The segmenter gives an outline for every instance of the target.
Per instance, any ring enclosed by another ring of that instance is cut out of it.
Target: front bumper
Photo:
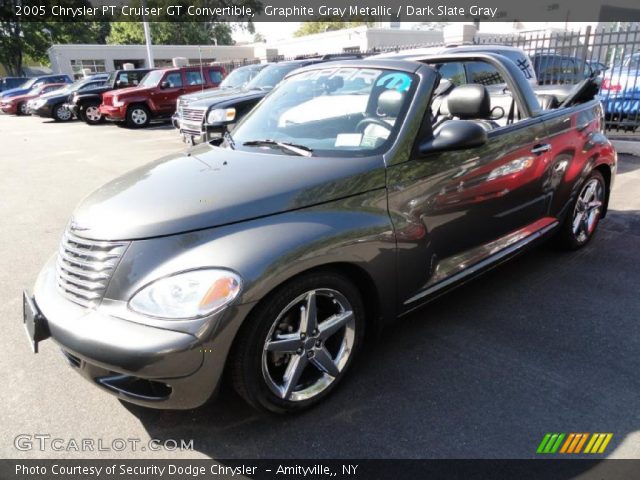
[[[208,142],[223,136],[227,129],[227,127],[223,125],[217,126],[210,126],[206,125],[189,123],[178,119],[179,125],[179,130],[184,142],[191,145]]]
[[[102,104],[99,108],[99,112],[108,120],[115,121],[124,121],[126,118],[126,113],[127,107],[123,105],[124,106],[118,107],[114,106],[110,106]]]
[[[0,110],[5,114],[12,114],[12,115],[17,113],[17,107],[16,105],[8,104],[4,104],[0,105]]]
[[[32,115],[36,115],[41,117],[50,118],[52,115],[52,106],[48,104],[45,104],[36,109],[32,109],[31,112]]]
[[[224,332],[214,332],[213,338],[201,340],[191,334],[153,327],[129,321],[106,314],[99,309],[88,309],[72,302],[60,294],[56,285],[55,256],[47,264],[38,277],[34,290],[34,300],[52,338],[61,348],[70,365],[89,381],[123,400],[152,408],[181,409],[195,408],[206,402],[218,388],[227,354],[234,336]],[[239,306],[221,314],[244,315],[244,306]],[[217,323],[221,318],[212,318]]]

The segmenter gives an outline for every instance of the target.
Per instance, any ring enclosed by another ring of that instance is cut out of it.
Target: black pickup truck
[[[362,57],[358,54],[334,54],[317,57],[311,57],[281,62],[267,66],[249,82],[240,88],[207,92],[181,96],[178,101],[176,114],[173,120],[174,125],[179,129],[185,143],[192,145],[196,143],[205,142],[219,137],[229,130],[256,105],[277,85],[291,72],[297,69],[314,64],[342,60],[358,59]]]
[[[98,109],[102,101],[102,93],[113,90],[124,88],[137,86],[141,79],[151,70],[149,69],[133,69],[129,70],[116,70],[111,72],[104,86],[74,93],[69,99],[67,107],[75,116],[90,125],[102,123],[105,119]]]

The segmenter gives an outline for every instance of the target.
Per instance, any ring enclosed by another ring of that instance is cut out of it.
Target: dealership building
[[[272,43],[259,43],[226,46],[210,45],[195,46],[153,45],[152,50],[155,67],[171,66],[174,58],[179,57],[187,59],[190,64],[217,62],[225,63],[229,62],[268,61],[291,58],[303,55],[362,52],[378,48],[382,49],[392,46],[406,46],[442,43],[444,34],[440,31],[425,31],[405,29],[373,28],[363,26],[354,28],[332,31]],[[53,72],[67,73],[77,78],[83,76],[84,72],[98,73],[119,69],[126,63],[132,64],[137,68],[148,67],[146,45],[125,45],[69,44],[67,45],[53,45],[48,52]]]

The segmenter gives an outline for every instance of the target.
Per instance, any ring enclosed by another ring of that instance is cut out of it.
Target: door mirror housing
[[[160,88],[162,89],[166,89],[170,88],[170,83],[167,81],[162,81],[160,84]]]
[[[446,122],[434,132],[433,137],[425,140],[419,145],[419,153],[422,155],[427,155],[431,153],[462,150],[479,147],[487,143],[488,139],[487,132],[483,127],[473,121],[463,120],[451,120]]]

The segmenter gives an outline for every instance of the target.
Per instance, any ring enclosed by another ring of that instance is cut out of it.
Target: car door
[[[159,113],[162,115],[172,115],[175,111],[177,98],[181,95],[185,93],[183,71],[172,71],[166,73],[161,81],[160,88],[156,96],[156,103],[159,109]],[[165,88],[161,87],[165,84]]]
[[[422,157],[415,153],[408,162],[388,168],[388,206],[396,234],[398,249],[399,294],[400,310],[409,309],[445,282],[460,274],[463,270],[489,258],[511,242],[517,241],[543,217],[545,210],[545,196],[542,186],[547,166],[547,153],[543,150],[545,131],[541,121],[533,117],[488,132],[489,140],[485,145],[471,149],[436,153]]]

